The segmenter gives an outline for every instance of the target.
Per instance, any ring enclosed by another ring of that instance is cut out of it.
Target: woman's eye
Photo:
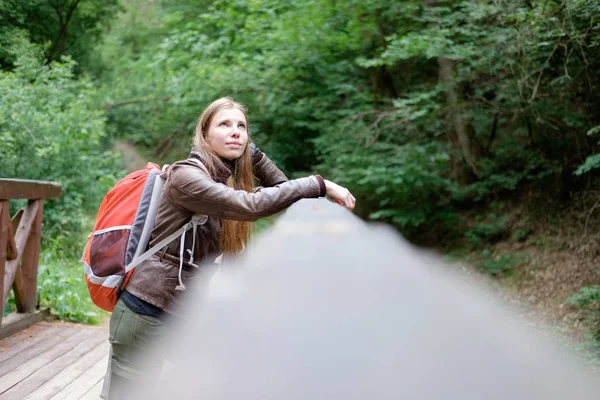
[[[221,122],[219,125],[219,126],[226,127],[227,125],[227,123],[225,122]]]
[[[240,127],[238,128],[245,130],[246,128],[247,127],[243,124],[241,124],[237,126]]]

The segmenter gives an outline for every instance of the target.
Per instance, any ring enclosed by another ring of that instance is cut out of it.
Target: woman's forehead
[[[219,120],[219,121],[224,120],[246,121],[246,117],[242,111],[236,108],[227,108],[229,109],[224,109],[217,112],[214,117],[214,121]]]

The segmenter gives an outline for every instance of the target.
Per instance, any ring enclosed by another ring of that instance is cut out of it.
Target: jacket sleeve
[[[278,168],[274,162],[267,157],[265,153],[261,152],[258,147],[252,146],[252,154],[254,174],[261,186],[267,187],[271,187],[284,182],[288,181],[288,179],[284,173]]]
[[[260,218],[272,215],[288,207],[295,202],[303,198],[317,198],[325,195],[325,185],[323,180],[320,176],[316,175],[284,182],[268,188],[262,188],[252,194],[243,190],[236,190],[225,185],[214,181],[196,166],[183,164],[171,166],[164,189],[164,194],[173,204],[181,209],[194,213],[203,214],[214,217],[233,220],[254,221]]]

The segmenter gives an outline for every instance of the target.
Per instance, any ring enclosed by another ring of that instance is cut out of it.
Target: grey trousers
[[[136,313],[130,309],[119,299],[112,313],[109,325],[109,335],[110,349],[108,366],[101,393],[102,399],[115,400],[129,397],[126,393],[136,385],[144,385],[156,383],[161,370],[164,359],[158,351],[157,346],[164,333],[164,324],[160,319]]]

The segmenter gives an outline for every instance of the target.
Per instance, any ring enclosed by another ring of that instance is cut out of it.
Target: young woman
[[[136,356],[148,349],[160,337],[165,317],[176,310],[182,292],[195,278],[202,279],[202,270],[197,264],[215,258],[218,254],[237,253],[244,249],[249,236],[249,222],[277,213],[302,198],[314,198],[326,196],[350,209],[354,209],[355,199],[348,190],[317,175],[290,180],[258,149],[251,145],[245,107],[229,98],[222,98],[211,103],[200,117],[195,130],[193,149],[188,159],[174,163],[168,171],[156,219],[156,225],[151,235],[150,247],[155,245],[194,218],[198,224],[179,239],[173,241],[148,260],[139,265],[115,307],[110,320],[109,339],[111,347],[109,400],[121,398],[124,384],[131,381],[140,381],[152,374],[151,368],[144,367],[136,362]],[[263,186],[254,190],[253,182],[256,177]],[[103,394],[107,392],[105,383]]]

